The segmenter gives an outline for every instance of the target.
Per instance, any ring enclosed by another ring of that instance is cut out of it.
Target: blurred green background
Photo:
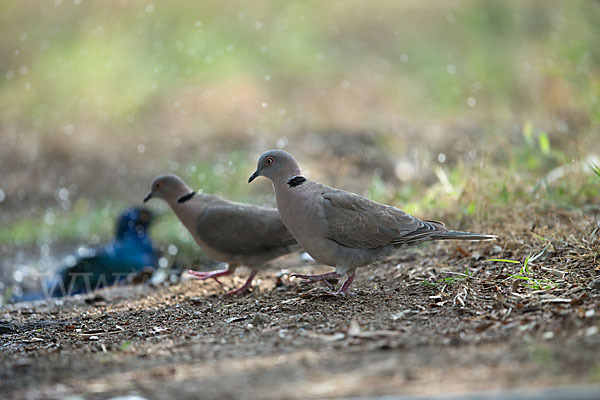
[[[543,207],[585,208],[598,203],[599,181],[587,168],[600,152],[600,3],[595,1],[463,1],[459,2],[385,1],[222,1],[182,2],[49,0],[1,2],[0,9],[0,223],[0,266],[5,272],[78,244],[95,244],[111,236],[114,217],[128,204],[141,202],[154,176],[168,171],[180,175],[193,187],[241,201],[273,205],[272,190],[266,180],[250,186],[246,182],[261,151],[279,146],[297,156],[307,176],[399,206],[424,217],[443,218],[456,229],[475,221],[502,220],[514,206],[536,203]],[[158,243],[177,245],[185,255],[196,251],[190,237],[168,212],[152,231]]]

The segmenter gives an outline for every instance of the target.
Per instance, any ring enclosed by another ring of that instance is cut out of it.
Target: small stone
[[[0,334],[9,334],[16,333],[16,329],[14,325],[6,322],[0,322]]]
[[[270,317],[266,314],[265,313],[257,312],[254,316],[251,322],[253,324],[251,325],[257,326],[262,324],[267,323],[270,321]]]
[[[490,250],[490,254],[498,254],[502,253],[503,250],[501,246],[497,245],[493,245]]]
[[[600,289],[600,278],[595,278],[597,279],[593,279],[588,286],[590,290],[591,289],[593,290],[596,289]]]
[[[555,335],[554,332],[550,331],[547,331],[542,334],[543,339],[549,340],[553,338],[554,338]]]
[[[512,241],[508,241],[505,245],[505,249],[510,250],[515,250],[519,249],[522,245],[523,244],[519,241],[515,240],[510,240]]]
[[[592,336],[598,334],[599,330],[600,329],[596,326],[594,326],[587,328],[585,331],[586,336]]]

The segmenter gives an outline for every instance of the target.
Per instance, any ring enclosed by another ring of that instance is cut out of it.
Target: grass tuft
[[[544,248],[538,253],[534,255],[530,252],[522,263],[521,261],[508,259],[489,259],[485,262],[500,262],[518,264],[522,266],[517,274],[507,274],[513,278],[519,280],[522,285],[528,288],[536,290],[546,290],[558,288],[558,283],[557,283],[550,279],[545,277],[536,277],[531,267],[532,263],[544,254],[550,245],[552,243],[548,242]]]

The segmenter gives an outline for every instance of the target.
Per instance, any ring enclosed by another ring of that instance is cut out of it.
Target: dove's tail
[[[431,239],[436,240],[468,240],[479,241],[490,240],[494,240],[498,237],[496,235],[492,235],[473,233],[460,231],[448,230],[448,231],[436,233],[431,235]]]

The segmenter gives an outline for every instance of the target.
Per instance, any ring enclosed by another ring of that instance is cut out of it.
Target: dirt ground
[[[261,273],[253,291],[243,296],[223,297],[224,289],[214,282],[183,281],[159,288],[143,285],[107,289],[87,295],[45,302],[14,304],[0,309],[0,393],[7,398],[48,399],[76,395],[91,399],[133,394],[150,398],[210,398],[291,399],[378,396],[389,394],[437,396],[483,390],[598,384],[600,380],[600,245],[598,220],[575,211],[548,210],[512,217],[510,222],[490,222],[469,229],[501,236],[496,242],[431,243],[400,253],[396,259],[360,270],[353,287],[357,296],[326,296],[323,287],[304,285],[287,273],[274,270]],[[538,290],[523,286],[534,282],[508,276],[519,274],[519,264],[485,261],[491,258],[520,260],[542,251],[549,240],[550,246],[530,265],[529,276],[548,289]],[[240,274],[231,280],[223,279],[226,286],[240,285],[246,276]]]

